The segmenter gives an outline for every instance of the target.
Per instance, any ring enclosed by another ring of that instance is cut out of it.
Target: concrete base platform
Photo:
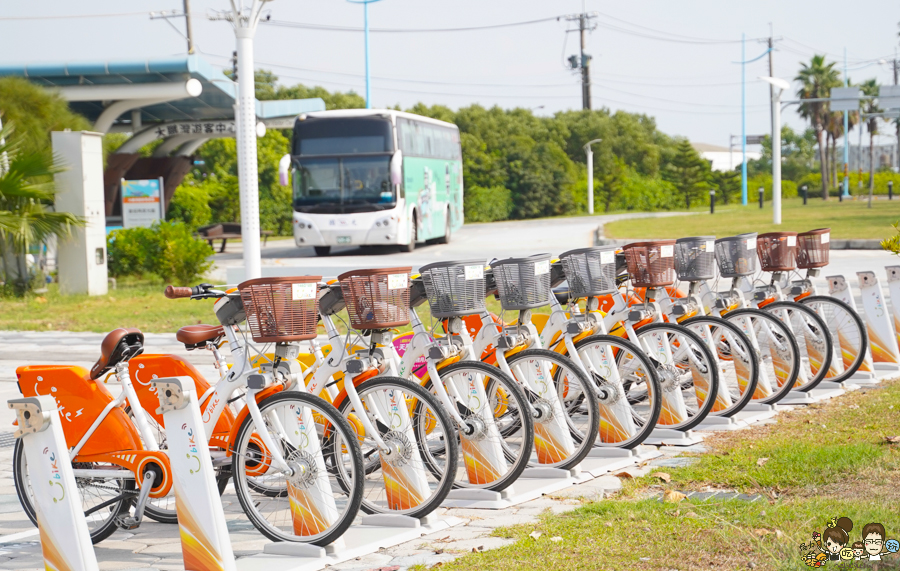
[[[738,412],[729,418],[725,418],[716,416],[709,416],[699,425],[692,430],[697,431],[730,431],[744,429],[757,422],[771,418],[778,413],[774,409],[748,410],[745,406],[745,409]],[[749,406],[754,403],[748,403]],[[763,405],[769,407],[772,405]]]
[[[441,505],[448,508],[489,509],[505,509],[532,500],[559,490],[595,478],[587,472],[582,472],[579,466],[572,470],[565,470],[554,468],[526,468],[521,476],[508,488],[500,492],[481,489],[466,489],[462,488],[452,490]]]
[[[703,438],[702,435],[695,433],[691,430],[686,431],[664,428],[655,428],[645,443],[646,445],[667,446],[690,446],[702,442]]]
[[[238,571],[315,571],[372,553],[463,523],[461,519],[453,517],[436,517],[432,515],[419,519],[404,516],[387,514],[383,515],[363,516],[360,525],[351,526],[343,536],[334,544],[324,547],[293,543],[269,543],[264,548],[263,553],[236,560]]]
[[[627,449],[608,447],[594,447],[585,460],[579,465],[580,469],[594,477],[599,477],[643,462],[661,456],[660,452],[655,448],[650,446],[639,446],[634,449]]]
[[[843,394],[847,391],[842,388],[820,388],[818,387],[806,392],[792,391],[778,404],[791,405],[806,405],[836,397]]]

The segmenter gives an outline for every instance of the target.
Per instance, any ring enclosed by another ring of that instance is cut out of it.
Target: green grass
[[[441,568],[452,571],[479,571],[485,569],[578,569],[805,569],[798,546],[809,542],[813,531],[823,532],[827,519],[845,515],[855,522],[850,541],[859,540],[861,527],[872,520],[884,524],[891,537],[900,535],[900,447],[883,443],[885,436],[900,435],[900,382],[894,381],[879,389],[853,392],[824,404],[779,414],[775,424],[707,437],[710,452],[697,456],[691,467],[658,467],[672,477],[668,484],[653,475],[624,481],[624,491],[614,499],[586,504],[562,516],[545,513],[537,523],[496,530],[495,535],[515,539],[515,543],[499,549],[467,555]],[[737,499],[704,501],[691,498],[673,504],[659,498],[666,491],[725,489],[763,495],[762,499],[752,502]],[[881,569],[900,569],[900,556],[890,556],[881,563]],[[534,530],[543,534],[536,540],[529,536]]]
[[[782,213],[783,223],[780,227],[772,224],[772,205],[768,201],[763,209],[759,209],[757,203],[746,206],[734,205],[719,205],[715,215],[703,214],[681,217],[629,219],[610,223],[604,226],[605,236],[609,238],[676,238],[695,235],[713,235],[724,237],[746,232],[793,231],[804,231],[817,228],[828,227],[832,228],[832,239],[883,239],[893,234],[892,224],[900,220],[900,199],[892,201],[882,200],[874,201],[870,210],[864,200],[839,202],[835,197],[826,202],[812,197],[804,207],[801,199],[784,200]]]

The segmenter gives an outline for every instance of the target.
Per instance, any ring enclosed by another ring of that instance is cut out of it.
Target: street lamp
[[[773,172],[773,224],[779,225],[782,223],[781,206],[782,191],[781,184],[781,94],[790,88],[790,84],[781,78],[769,77],[759,77],[770,84],[776,89],[772,89],[773,106],[772,136]]]
[[[594,143],[598,143],[602,141],[602,139],[595,139],[586,143],[584,146],[587,158],[587,190],[588,194],[587,198],[588,202],[588,214],[594,214],[593,194],[594,196],[593,187],[593,152],[590,146]]]
[[[365,95],[366,109],[371,109],[370,98],[370,76],[369,53],[369,37],[368,14],[368,5],[380,0],[346,0],[355,4],[363,4],[364,8],[364,25],[365,59],[365,71],[366,93]]]
[[[241,219],[241,232],[245,273],[244,280],[261,277],[261,259],[260,246],[257,135],[253,41],[264,3],[272,0],[249,0],[245,10],[244,0],[231,0],[231,9],[209,17],[213,19],[226,19],[232,23],[237,41],[238,95],[235,112]]]

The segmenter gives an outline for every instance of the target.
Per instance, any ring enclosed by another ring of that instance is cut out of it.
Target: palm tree
[[[879,117],[869,117],[866,121],[867,128],[870,140],[869,155],[870,162],[869,177],[869,186],[871,192],[874,185],[874,137],[878,131]],[[859,85],[863,95],[877,97],[879,92],[879,86],[876,79],[872,78]],[[862,113],[867,114],[875,114],[883,111],[877,106],[875,99],[869,99],[860,101]]]
[[[841,86],[838,72],[835,68],[835,62],[825,63],[825,55],[815,55],[809,64],[801,64],[801,69],[795,80],[802,84],[797,96],[802,99],[817,99],[830,97],[831,88]],[[825,201],[828,197],[827,182],[827,150],[826,134],[827,118],[829,106],[827,102],[809,102],[801,105],[799,109],[801,116],[809,120],[815,130],[820,156],[820,168],[822,179],[822,196]]]
[[[4,159],[0,164],[0,255],[2,259],[4,282],[19,292],[27,291],[30,282],[26,260],[30,247],[40,244],[52,237],[66,238],[76,227],[84,225],[84,220],[70,213],[52,211],[52,202],[58,192],[54,183],[53,175],[61,170],[50,149],[22,153],[23,138],[13,134],[12,127],[8,125],[0,129],[0,156]]]

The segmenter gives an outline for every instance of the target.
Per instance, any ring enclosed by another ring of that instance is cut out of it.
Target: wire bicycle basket
[[[546,253],[523,258],[511,258],[493,262],[491,266],[502,308],[506,311],[523,310],[531,309],[547,305],[550,300],[550,256]]]
[[[485,283],[484,262],[480,260],[439,262],[422,266],[420,270],[432,316],[436,318],[448,318],[480,313],[485,309]]]
[[[623,247],[628,273],[633,287],[646,287],[650,288],[663,287],[673,284],[675,280],[674,259],[674,252],[675,240],[659,240],[653,241],[632,243]]]
[[[715,277],[715,236],[700,236],[698,237],[688,237],[677,239],[674,247],[675,267],[678,279],[684,281],[695,281],[710,280]]]
[[[568,285],[571,299],[577,299],[585,297],[609,294],[617,290],[616,283],[616,247],[592,247],[567,251],[559,256]]]
[[[246,312],[246,320],[254,341],[259,343],[288,342],[308,340],[316,337],[316,329],[318,318],[318,308],[317,285],[322,276],[297,276],[299,277],[259,278],[246,281],[237,286]]]
[[[388,329],[405,325],[409,322],[409,281],[410,267],[353,270],[342,274],[338,277],[352,328],[359,330],[371,330]]]
[[[719,239],[715,241],[715,256],[721,278],[734,278],[752,275],[757,271],[757,257],[756,253],[757,243],[757,233],[747,233]]]
[[[797,267],[801,269],[809,269],[827,266],[829,262],[830,244],[830,228],[822,228],[801,233],[797,235],[797,246],[796,257]]]
[[[797,232],[773,232],[758,235],[757,242],[757,253],[762,271],[769,272],[793,271],[796,267]]]

